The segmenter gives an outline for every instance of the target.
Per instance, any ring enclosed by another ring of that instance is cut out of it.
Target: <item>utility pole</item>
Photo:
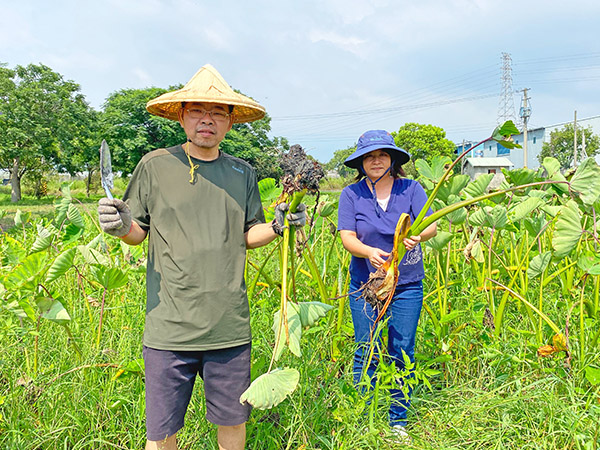
[[[531,114],[531,109],[528,103],[529,98],[527,95],[529,89],[527,88],[522,89],[523,95],[522,105],[520,109],[520,116],[523,121],[523,133],[524,137],[523,154],[523,167],[526,168],[528,167],[527,155],[528,135],[528,120]]]
[[[577,113],[575,109],[574,114],[574,167],[576,168],[578,164],[577,159],[578,155],[577,154]]]

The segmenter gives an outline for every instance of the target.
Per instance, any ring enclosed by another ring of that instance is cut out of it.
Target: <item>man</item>
[[[208,420],[218,426],[219,449],[244,449],[246,423],[251,407],[238,401],[250,383],[250,352],[251,340],[248,303],[244,280],[245,250],[270,243],[282,229],[286,205],[278,205],[274,222],[265,224],[255,173],[248,163],[219,151],[219,145],[234,123],[249,122],[264,117],[265,109],[249,98],[235,92],[212,66],[206,64],[182,89],[164,94],[147,103],[149,113],[179,121],[187,136],[187,142],[180,146],[152,151],[144,156],[134,171],[123,200],[100,199],[98,211],[102,229],[131,245],[140,244],[148,235],[147,304],[143,354],[145,363],[147,440],[146,449],[176,449],[176,433],[182,426],[197,372],[203,378]],[[300,213],[287,215],[290,224],[301,226],[305,223],[304,208],[299,208]]]

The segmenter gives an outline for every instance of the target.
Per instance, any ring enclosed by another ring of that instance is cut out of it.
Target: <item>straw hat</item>
[[[220,103],[234,106],[233,115],[233,123],[249,122],[261,119],[265,116],[265,108],[250,98],[235,92],[211,64],[207,64],[198,71],[182,89],[166,93],[148,102],[146,108],[150,113],[162,117],[172,120],[178,120],[178,115],[182,102],[193,102]]]

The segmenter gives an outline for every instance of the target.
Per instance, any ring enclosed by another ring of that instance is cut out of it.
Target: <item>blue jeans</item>
[[[422,281],[407,284],[398,286],[384,317],[380,321],[388,320],[388,353],[390,358],[395,361],[396,367],[400,370],[405,368],[403,352],[414,362],[414,351],[416,330],[423,302],[423,288]],[[360,297],[362,291],[355,292],[361,287],[358,283],[351,282],[349,301],[355,333],[355,341],[357,345],[354,357],[353,374],[355,386],[360,382],[366,360],[369,356],[372,328],[377,315],[376,311]],[[406,425],[407,410],[410,405],[411,388],[409,383],[407,396],[401,389],[391,389],[392,401],[389,412],[390,425]],[[381,347],[381,334],[374,339],[375,353],[366,371],[374,387],[375,381],[374,375],[379,357],[377,353],[377,346]]]

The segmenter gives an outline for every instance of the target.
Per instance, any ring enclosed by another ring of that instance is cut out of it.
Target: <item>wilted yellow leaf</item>
[[[567,345],[566,338],[563,334],[555,334],[552,339],[553,345],[556,351],[556,352],[561,351],[568,351]]]

